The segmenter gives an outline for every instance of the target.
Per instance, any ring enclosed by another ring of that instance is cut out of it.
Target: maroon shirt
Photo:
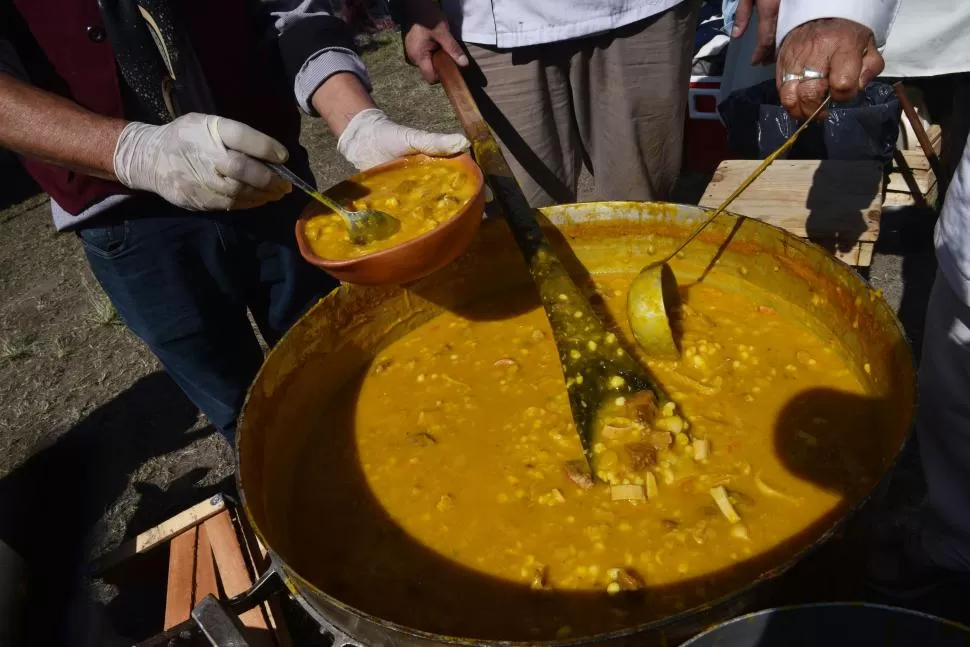
[[[300,116],[295,104],[292,81],[306,57],[327,46],[352,46],[352,40],[338,19],[323,15],[304,22],[287,41],[267,39],[264,21],[272,17],[252,14],[248,0],[172,0],[207,81],[219,115],[241,121],[281,141],[293,152],[299,147]],[[114,52],[105,36],[96,0],[13,0],[17,24],[8,29],[17,53],[32,84],[58,94],[100,115],[133,119],[125,110],[123,80],[117,70]],[[24,159],[25,167],[46,192],[68,212],[75,215],[111,195],[128,192],[125,186],[34,160]]]

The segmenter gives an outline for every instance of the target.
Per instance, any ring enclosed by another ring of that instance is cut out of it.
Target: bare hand
[[[447,21],[434,0],[408,0],[408,17],[411,24],[407,26],[404,41],[405,53],[408,60],[418,67],[424,79],[429,83],[435,83],[439,80],[432,64],[432,54],[440,48],[444,50],[461,67],[468,66],[469,60],[451,33]]]
[[[751,65],[758,65],[769,64],[774,60],[775,50],[775,38],[779,9],[781,0],[740,0],[735,15],[731,38],[738,39],[744,34],[750,22],[754,9],[757,8],[758,15],[757,44],[752,56]]]
[[[835,102],[849,101],[884,70],[884,61],[877,49],[872,30],[858,23],[843,19],[821,19],[802,24],[789,32],[780,46],[776,71],[776,80],[782,105],[796,119],[807,119],[824,99],[828,90]],[[784,73],[801,74],[807,67],[823,74],[823,78],[808,80],[794,80],[782,83]]]

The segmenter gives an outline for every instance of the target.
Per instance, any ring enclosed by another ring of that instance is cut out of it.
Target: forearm
[[[314,92],[311,101],[313,107],[327,124],[336,137],[340,137],[353,117],[363,110],[376,107],[375,103],[365,87],[356,75],[351,73],[338,73],[330,77]]]
[[[115,179],[113,159],[117,139],[127,123],[123,120],[97,115],[68,100],[20,81],[8,74],[0,72],[0,148],[6,148],[20,154],[70,168],[86,174],[108,179]]]

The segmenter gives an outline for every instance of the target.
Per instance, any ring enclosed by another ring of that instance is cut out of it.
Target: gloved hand
[[[250,208],[278,199],[290,191],[292,186],[253,158],[280,163],[287,161],[288,153],[283,145],[274,139],[239,122],[211,115],[190,113],[160,127],[133,121],[122,132],[115,147],[114,160],[115,174],[121,183],[132,189],[154,192],[173,204],[190,210],[209,211]]]
[[[437,134],[403,126],[394,122],[382,111],[376,108],[371,108],[362,111],[353,117],[338,140],[338,151],[360,171],[405,155],[419,153],[436,156],[444,156],[456,154],[468,148],[470,144],[464,136],[459,134]]]

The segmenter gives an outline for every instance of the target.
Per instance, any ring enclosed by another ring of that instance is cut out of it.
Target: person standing
[[[596,200],[663,200],[670,196],[681,167],[685,112],[699,0],[588,0],[564,3],[553,0],[494,2],[486,0],[443,0],[441,9],[434,0],[398,0],[393,8],[404,33],[405,53],[429,83],[437,80],[431,62],[432,52],[443,48],[465,71],[465,76],[483,114],[498,138],[524,194],[533,207],[576,201],[578,179],[584,163],[594,175]]]
[[[165,124],[154,124],[136,99],[139,92],[122,74],[97,6],[92,0],[16,0],[3,4],[0,25],[0,145],[21,155],[27,169],[49,195],[56,229],[77,233],[94,275],[131,331],[144,341],[181,388],[218,429],[231,438],[248,387],[263,360],[262,351],[247,317],[248,310],[270,346],[313,304],[336,286],[337,281],[301,260],[293,227],[307,199],[273,174],[261,162],[284,163],[312,183],[306,151],[299,145],[300,112],[323,118],[338,138],[338,151],[360,170],[412,152],[447,156],[469,145],[462,135],[439,135],[397,125],[378,109],[369,93],[369,78],[345,24],[325,11],[323,0],[221,0],[168,3],[192,47],[218,115],[190,113]]]
[[[915,425],[927,494],[916,518],[902,517],[881,537],[867,563],[870,581],[878,591],[900,599],[914,599],[950,583],[970,584],[970,374],[970,142],[968,138],[945,198],[935,234],[938,270],[929,299],[919,371],[919,406]],[[902,4],[901,0],[782,0],[778,14],[778,44],[777,80],[783,105],[796,118],[808,117],[829,90],[837,101],[849,98],[884,70],[880,51]],[[968,44],[968,32],[956,30],[952,36]],[[946,20],[928,20],[925,25],[942,25]]]

